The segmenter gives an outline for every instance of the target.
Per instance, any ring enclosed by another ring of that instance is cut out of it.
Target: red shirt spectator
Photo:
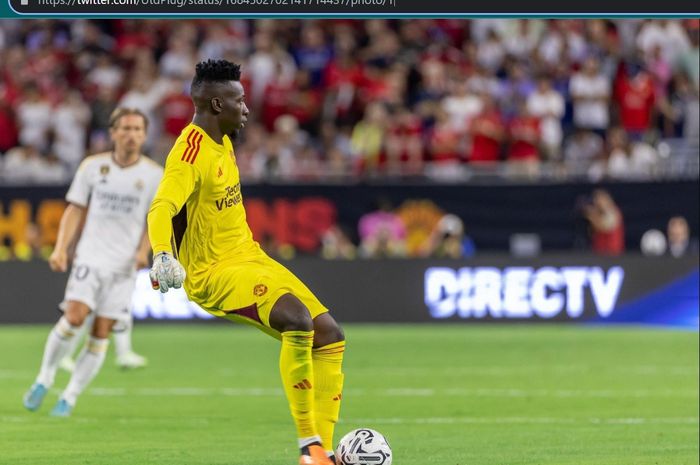
[[[115,20],[114,24],[116,36],[115,49],[115,54],[121,57],[129,59],[133,59],[139,49],[144,49],[151,50],[155,48],[157,38],[150,22],[141,21],[133,19],[124,19],[122,20]]]
[[[165,132],[172,136],[176,137],[180,135],[182,129],[190,123],[194,113],[194,109],[190,96],[180,93],[173,93],[165,98],[162,104],[162,108]]]
[[[352,56],[345,55],[337,58],[330,62],[324,71],[324,84],[327,90],[333,97],[332,102],[334,109],[334,116],[341,119],[349,116],[353,110],[357,100],[357,91],[365,79],[362,67]]]
[[[539,158],[539,152],[538,147],[541,135],[539,119],[526,113],[514,117],[509,126],[509,130],[511,142],[508,154],[508,160],[514,161],[533,160]]]
[[[390,93],[390,86],[387,78],[387,74],[376,68],[368,67],[363,77],[359,92],[358,91],[360,98],[365,105],[374,101],[386,100]]]
[[[271,132],[274,131],[274,124],[276,119],[284,114],[288,113],[291,98],[295,92],[295,88],[293,83],[283,76],[277,75],[266,87],[263,97],[262,108],[262,121],[266,129]]]
[[[468,32],[468,24],[465,28],[465,22],[459,19],[435,19],[435,24],[450,40],[451,46],[458,46],[462,44],[465,39]]]
[[[446,117],[445,120],[437,122],[430,135],[429,142],[430,151],[432,160],[438,162],[454,162],[459,161],[460,157],[459,150],[459,145],[460,139],[459,135],[454,129]]]
[[[649,129],[656,96],[655,95],[653,82],[650,76],[646,72],[640,71],[633,78],[626,75],[621,76],[616,87],[616,100],[620,108],[620,117],[622,125],[628,132],[637,133],[644,132]]]
[[[12,77],[9,72],[3,72],[0,78],[0,101],[14,109],[21,99],[21,87],[17,86],[14,79]]]
[[[351,85],[355,87],[359,86],[362,82],[364,77],[362,67],[350,56],[341,57],[333,60],[329,63],[324,71],[324,84],[326,88],[336,90],[344,85]]]
[[[472,148],[469,160],[470,163],[491,163],[499,161],[500,157],[501,145],[505,131],[505,127],[500,113],[489,96],[485,95],[483,97],[484,106],[482,112],[473,119],[471,124],[472,142]]]
[[[624,224],[623,217],[619,209],[610,195],[607,191],[600,189],[594,192],[592,198],[592,203],[586,209],[584,213],[591,226],[591,247],[594,252],[603,255],[619,255],[623,253],[625,249],[624,236]]]
[[[621,219],[618,224],[612,229],[607,231],[603,230],[596,230],[592,232],[591,241],[592,250],[596,253],[603,255],[621,255],[624,251],[624,227]]]
[[[18,141],[18,131],[15,122],[14,116],[10,108],[4,105],[0,105],[0,153],[5,152],[17,145]]]
[[[422,164],[423,158],[422,124],[420,118],[404,107],[389,117],[389,125],[386,143],[386,155],[390,162],[403,163],[407,162],[417,167]]]
[[[323,95],[320,89],[313,86],[311,82],[311,76],[309,72],[304,70],[298,70],[294,84],[295,90],[294,94],[290,96],[289,101],[288,113],[294,116],[302,128],[309,129],[320,113],[323,100]]]

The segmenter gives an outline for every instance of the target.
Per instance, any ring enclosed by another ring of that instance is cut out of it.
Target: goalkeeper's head
[[[249,111],[245,103],[245,93],[240,80],[241,74],[240,65],[224,60],[209,60],[200,62],[196,66],[196,72],[191,85],[191,95],[195,106],[196,118],[205,120],[211,124],[216,124],[222,134],[226,134],[233,138],[246,123]]]

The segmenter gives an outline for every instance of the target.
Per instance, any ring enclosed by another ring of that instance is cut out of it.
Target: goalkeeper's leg
[[[301,450],[300,465],[333,465],[324,452],[316,422],[314,403],[315,392],[314,388],[315,384],[312,357],[312,349],[314,337],[313,321],[308,310],[298,298],[291,294],[284,294],[273,305],[269,318],[270,326],[281,334],[282,342],[280,357],[280,371],[284,388],[297,431],[298,443]]]
[[[339,417],[342,394],[344,376],[342,372],[342,365],[345,348],[345,340],[343,331],[331,315],[327,312],[319,315],[314,319],[314,328],[315,336],[312,356],[315,384],[315,401],[314,406],[317,428],[327,455],[334,459],[334,429]]]

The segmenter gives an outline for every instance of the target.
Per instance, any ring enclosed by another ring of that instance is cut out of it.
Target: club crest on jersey
[[[141,191],[144,187],[144,182],[140,179],[138,180],[137,180],[134,186],[138,191]]]
[[[266,285],[264,284],[258,284],[254,287],[253,292],[253,294],[258,297],[262,296],[266,293],[268,289]]]
[[[223,172],[222,168],[219,166],[218,168],[217,177],[219,177],[223,176],[224,173]]]
[[[107,181],[106,177],[109,173],[110,169],[109,165],[101,165],[100,168],[100,174],[102,177],[102,179],[100,179],[100,183],[106,183]]]

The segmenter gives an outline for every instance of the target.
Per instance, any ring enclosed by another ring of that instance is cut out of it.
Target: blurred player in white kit
[[[105,358],[111,332],[127,328],[131,323],[130,304],[135,284],[137,268],[147,266],[151,251],[146,232],[146,217],[163,172],[162,167],[141,154],[141,149],[145,141],[148,122],[144,114],[135,109],[119,108],[112,113],[110,121],[110,135],[115,147],[113,151],[87,157],[81,164],[66,196],[68,206],[62,217],[55,250],[48,261],[54,271],[68,271],[68,247],[76,238],[84,221],[83,232],[78,241],[64,298],[60,305],[63,315],[51,331],[46,342],[39,375],[22,400],[29,411],[37,411],[54,380],[60,361],[76,346],[72,343],[83,326],[91,323],[90,335],[76,362],[69,382],[50,414],[54,416],[70,416],[78,397],[100,370]],[[130,351],[128,335],[123,345]]]

